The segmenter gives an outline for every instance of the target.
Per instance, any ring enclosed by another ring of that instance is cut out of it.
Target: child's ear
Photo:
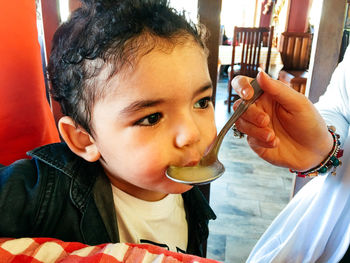
[[[58,127],[61,135],[64,140],[67,144],[70,150],[87,161],[92,162],[96,161],[100,158],[100,154],[93,138],[84,129],[80,127],[75,125],[74,121],[68,116],[64,116],[59,120]]]

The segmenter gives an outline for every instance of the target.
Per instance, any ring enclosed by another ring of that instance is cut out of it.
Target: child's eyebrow
[[[199,95],[209,89],[213,89],[212,83],[210,82],[207,83],[197,90],[195,91],[193,97],[195,97]]]
[[[136,112],[142,110],[142,109],[158,105],[164,102],[163,98],[158,100],[142,100],[136,101],[132,103],[128,106],[121,110],[121,114],[128,114]]]
[[[164,103],[166,101],[163,99],[159,99],[157,100],[139,100],[132,103],[123,109],[122,109],[120,113],[123,115],[131,114],[135,112],[139,111],[143,109],[151,107]],[[211,81],[205,84],[205,85],[194,92],[193,97],[195,97],[199,95],[209,89],[213,89]]]

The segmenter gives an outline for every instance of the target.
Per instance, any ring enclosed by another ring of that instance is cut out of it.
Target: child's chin
[[[181,194],[188,191],[193,187],[192,185],[188,185],[179,183],[175,183],[178,185],[175,187],[172,188],[174,189],[170,189],[169,193],[174,194]]]

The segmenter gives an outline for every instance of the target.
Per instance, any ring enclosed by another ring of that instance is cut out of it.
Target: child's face
[[[120,189],[139,198],[146,200],[158,200],[162,198],[168,193],[181,193],[189,190],[191,186],[174,182],[166,177],[165,172],[170,165],[181,166],[191,166],[197,164],[213,141],[216,135],[213,106],[210,100],[213,92],[207,64],[207,58],[202,48],[191,42],[182,45],[178,45],[171,51],[167,52],[154,50],[141,58],[133,70],[114,76],[108,84],[114,90],[103,99],[96,102],[92,115],[92,124],[95,134],[94,139],[101,156],[100,160],[111,182]]]

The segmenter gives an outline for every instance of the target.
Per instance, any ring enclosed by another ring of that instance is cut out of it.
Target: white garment
[[[289,262],[293,263],[302,262],[308,263],[319,262],[336,263],[341,259],[349,247],[350,239],[350,138],[347,138],[350,120],[350,49],[347,49],[343,62],[339,64],[333,75],[326,92],[316,105],[328,124],[334,125],[341,136],[341,140],[346,142],[344,148],[344,155],[341,160],[344,164],[337,169],[337,175],[320,176],[312,180],[302,188],[275,220],[266,231],[255,246],[246,262]]]
[[[152,202],[139,199],[132,196],[120,190],[112,185],[114,202],[116,210],[119,234],[120,242],[139,243],[154,243],[175,252],[186,251],[188,239],[188,229],[183,199],[180,194],[169,194],[161,200]]]

